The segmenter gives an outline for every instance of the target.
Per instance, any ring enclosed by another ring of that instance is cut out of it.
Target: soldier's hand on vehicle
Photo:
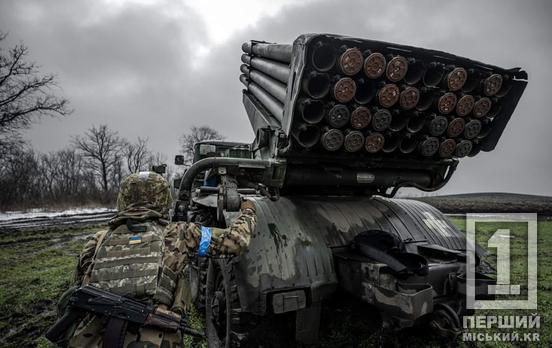
[[[244,211],[248,209],[250,209],[254,214],[256,210],[254,202],[251,200],[246,198],[242,198],[243,200],[240,207],[241,210]]]

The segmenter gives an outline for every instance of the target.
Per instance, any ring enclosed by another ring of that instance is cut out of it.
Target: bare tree
[[[113,169],[110,176],[109,181],[113,190],[113,191],[117,191],[120,186],[121,183],[126,174],[124,166],[124,161],[123,157],[120,153],[115,156],[115,158],[113,162]]]
[[[9,147],[9,152],[0,157],[0,209],[16,205],[20,208],[39,205],[41,198],[38,182],[39,182],[38,163],[35,155],[33,151],[22,146]]]
[[[125,158],[127,167],[129,173],[134,173],[143,170],[147,169],[148,162],[151,156],[151,152],[148,148],[148,139],[138,137],[137,142],[133,143],[126,141],[123,145],[123,154]]]
[[[58,184],[60,169],[61,165],[57,151],[46,154],[41,154],[39,157],[39,170],[41,174],[43,183],[42,182],[41,189],[43,195],[47,196],[53,199],[56,199],[59,193]]]
[[[19,133],[15,132],[8,131],[4,132],[0,129],[0,158],[7,156],[17,149],[23,148],[28,145],[26,141],[22,139],[21,135]]]
[[[1,44],[5,41],[7,34],[0,32],[0,151],[13,135],[22,129],[28,128],[32,122],[43,116],[63,116],[72,112],[68,107],[67,99],[55,96],[52,92],[56,84],[55,76],[51,74],[42,75],[35,63],[26,61],[29,49],[21,43],[9,49],[3,48]]]
[[[98,127],[93,126],[82,136],[78,136],[73,139],[74,144],[82,153],[84,157],[89,159],[88,164],[95,174],[99,179],[105,200],[108,197],[110,190],[115,185],[109,185],[110,179],[120,176],[121,166],[121,159],[120,154],[123,140],[119,136],[117,132],[110,130],[105,124]]]
[[[225,138],[219,132],[214,129],[207,126],[191,126],[189,133],[185,133],[180,140],[182,148],[182,152],[185,158],[185,161],[189,163],[193,160],[194,144],[201,141],[212,140],[222,140]]]
[[[40,155],[38,171],[41,177],[41,184],[39,189],[45,203],[55,204],[64,203],[81,203],[93,200],[98,197],[98,186],[93,182],[86,181],[90,171],[85,166],[85,162],[82,155],[72,148],[58,151]]]
[[[101,202],[106,198],[98,184],[98,177],[87,165],[90,160],[86,160],[79,150],[73,149],[67,149],[45,154],[37,154],[26,144],[12,144],[4,156],[0,156],[0,210],[11,209],[21,209],[48,206],[52,207],[67,206],[76,206],[87,203],[96,203]],[[109,179],[110,183],[118,183],[122,175],[122,157],[118,166],[112,171]]]

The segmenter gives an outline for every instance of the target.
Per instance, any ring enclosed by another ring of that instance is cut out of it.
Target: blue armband
[[[202,257],[207,255],[207,254],[211,240],[212,234],[212,229],[208,227],[202,226],[201,229],[201,239],[199,245],[198,252],[198,256]]]

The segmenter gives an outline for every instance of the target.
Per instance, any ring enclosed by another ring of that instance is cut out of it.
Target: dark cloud
[[[167,2],[165,7],[149,6],[128,6],[117,9],[101,8],[96,3],[70,1],[47,4],[37,2],[8,2],[10,7],[1,13],[11,13],[10,17],[0,19],[10,32],[10,40],[22,40],[30,47],[32,59],[38,60],[45,70],[57,73],[60,84],[75,109],[74,115],[62,120],[45,120],[29,132],[29,137],[43,149],[55,149],[66,145],[71,135],[80,133],[93,124],[106,123],[129,138],[148,135],[153,145],[160,151],[168,151],[176,146],[177,133],[168,131],[165,125],[169,119],[178,119],[185,128],[193,121],[186,119],[187,112],[182,106],[181,100],[194,97],[190,90],[194,74],[190,65],[190,58],[193,54],[194,47],[207,39],[203,24],[195,13],[185,6]],[[178,13],[167,13],[168,9]]]
[[[546,95],[552,76],[549,60],[552,53],[552,45],[550,40],[552,7],[549,1],[472,1],[454,2],[432,1],[364,1],[314,2],[303,5],[285,7],[276,15],[259,19],[255,24],[235,33],[223,44],[211,46],[203,21],[192,9],[169,0],[154,6],[121,6],[116,9],[107,8],[99,2],[69,1],[60,2],[6,1],[0,5],[1,30],[10,30],[12,39],[22,40],[30,47],[33,58],[41,63],[45,70],[57,72],[65,92],[76,110],[74,115],[64,120],[45,120],[27,134],[40,149],[57,149],[66,144],[71,134],[78,134],[92,124],[107,123],[127,137],[148,136],[154,148],[167,154],[169,158],[176,152],[179,135],[193,124],[206,124],[216,127],[231,140],[250,141],[253,136],[241,103],[241,86],[238,80],[241,42],[253,38],[279,42],[291,42],[298,34],[306,32],[329,32],[401,43],[443,50],[505,67],[523,66],[529,73],[530,83],[496,150],[476,157],[462,160],[458,171],[444,192],[483,191],[506,191],[545,194],[552,194],[549,178],[552,170],[552,157],[547,153],[552,146],[552,123]]]

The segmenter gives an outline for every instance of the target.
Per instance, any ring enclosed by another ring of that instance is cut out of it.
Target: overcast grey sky
[[[242,41],[253,39],[290,43],[299,34],[307,32],[326,32],[394,42],[442,50],[508,68],[520,66],[529,72],[529,85],[496,150],[473,158],[462,159],[456,174],[442,193],[501,191],[552,195],[552,116],[548,108],[552,81],[552,1],[409,1],[405,0],[385,1],[254,1],[105,0],[92,1],[60,0],[0,0],[0,30],[9,32],[10,43],[22,41],[29,47],[31,59],[39,63],[44,71],[57,74],[64,94],[70,101],[76,113],[64,119],[45,119],[25,134],[39,151],[57,150],[67,146],[72,135],[80,134],[92,125],[107,124],[127,138],[149,137],[151,147],[171,158],[178,151],[178,137],[192,125],[208,125],[217,129],[230,140],[250,141],[254,138],[241,101],[241,85],[238,80]]]

